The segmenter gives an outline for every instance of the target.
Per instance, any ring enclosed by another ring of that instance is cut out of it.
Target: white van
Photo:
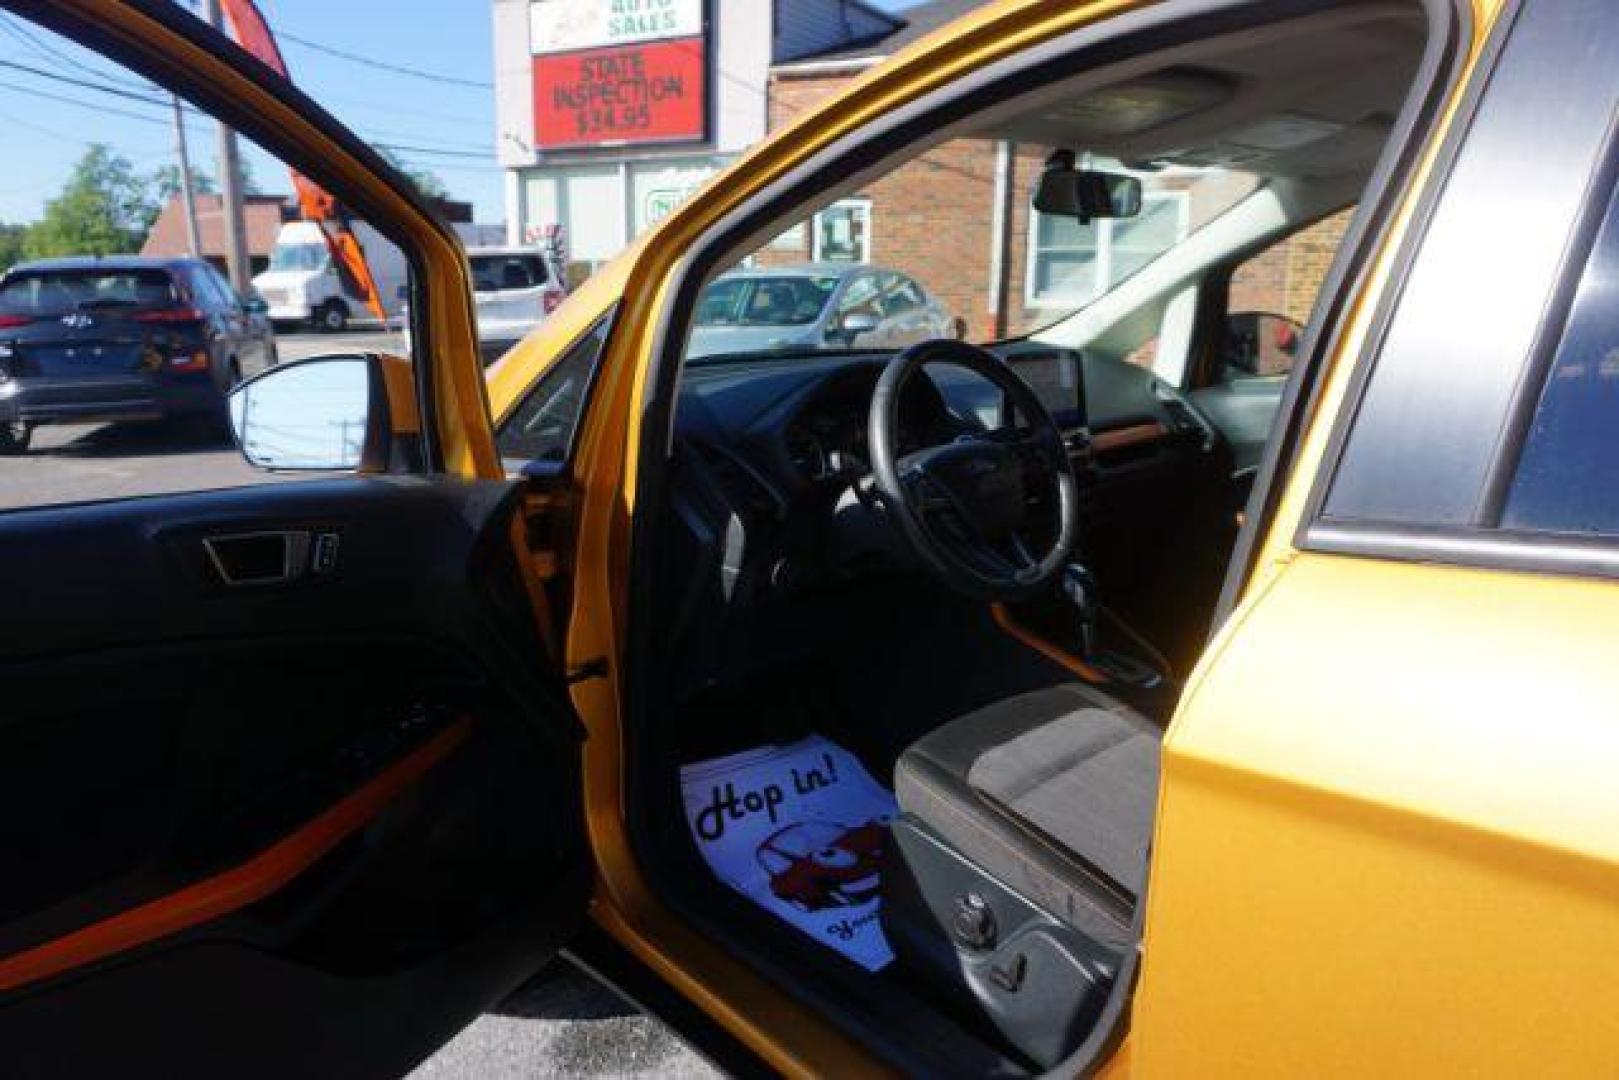
[[[268,304],[270,318],[277,323],[303,323],[323,331],[342,331],[352,319],[374,319],[363,297],[346,291],[317,222],[295,221],[282,224],[266,271],[252,279],[255,288]],[[399,249],[362,221],[352,225],[390,320],[398,313],[401,292],[408,280],[407,265]]]

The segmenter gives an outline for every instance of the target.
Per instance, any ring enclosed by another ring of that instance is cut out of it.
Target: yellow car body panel
[[[1308,554],[1293,559],[1223,634],[1170,732],[1150,888],[1144,972],[1134,1015],[1134,1056],[1141,1075],[1604,1075],[1619,1039],[1613,959],[1619,952],[1619,790],[1611,771],[1619,749],[1619,684],[1606,674],[1619,622],[1619,585]],[[1580,1009],[1581,1040],[1560,1039],[1571,1006]],[[1550,624],[1565,628],[1547,636],[1521,632]]]
[[[1619,750],[1619,684],[1606,675],[1607,644],[1619,627],[1619,586],[1587,580],[1298,552],[1293,543],[1415,198],[1407,193],[1395,229],[1355,302],[1246,596],[1198,666],[1166,738],[1141,978],[1131,1025],[1132,1071],[1144,1075],[1603,1075],[1619,1040],[1612,958],[1619,953],[1619,793],[1610,766]],[[1502,7],[1476,4],[1474,55]],[[1573,1002],[1588,1033],[1580,1040],[1555,1039]]]

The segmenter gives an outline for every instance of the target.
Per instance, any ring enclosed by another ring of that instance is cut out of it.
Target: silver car
[[[965,324],[911,276],[890,269],[846,264],[811,264],[802,266],[740,269],[722,274],[707,286],[700,301],[688,348],[688,357],[754,352],[860,348],[896,348],[932,338],[964,336]]]

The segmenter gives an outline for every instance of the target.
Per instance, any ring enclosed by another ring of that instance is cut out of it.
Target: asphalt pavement
[[[28,454],[0,460],[0,507],[15,508],[281,482],[285,479],[247,466],[227,434],[205,423],[134,423],[50,425],[37,428]],[[337,334],[281,333],[276,338],[281,362],[324,354],[401,350],[398,335],[374,330]]]
[[[560,961],[493,1011],[477,1020],[410,1075],[410,1080],[515,1080],[542,1077],[653,1077],[689,1080],[722,1076],[663,1025],[638,1012],[578,970]]]
[[[411,1075],[421,1078],[499,1080],[536,1077],[706,1077],[718,1075],[669,1031],[569,965],[558,963],[488,1015],[480,1018]],[[25,455],[0,458],[0,507],[13,508],[282,482],[289,479],[252,469],[240,456],[229,436],[208,423],[148,423],[51,425],[36,429],[31,449]],[[361,330],[337,334],[281,333],[276,337],[281,363],[322,354],[401,350],[397,334]]]

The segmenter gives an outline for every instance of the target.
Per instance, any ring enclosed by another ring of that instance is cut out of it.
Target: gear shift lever
[[[1082,656],[1088,660],[1094,656],[1096,632],[1096,612],[1094,580],[1086,567],[1077,563],[1070,563],[1064,569],[1061,576],[1061,586],[1064,594],[1074,606],[1078,615]]]
[[[1066,566],[1061,576],[1062,592],[1076,609],[1079,623],[1081,658],[1111,679],[1118,683],[1143,689],[1154,689],[1164,682],[1163,675],[1151,667],[1131,657],[1111,650],[1099,651],[1097,643],[1097,618],[1099,610],[1094,579],[1087,568],[1076,562]]]

